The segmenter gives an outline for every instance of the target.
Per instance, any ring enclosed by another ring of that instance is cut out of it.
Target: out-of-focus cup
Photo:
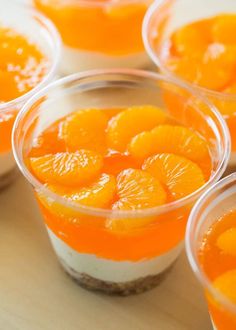
[[[189,24],[195,21],[204,19],[221,14],[236,14],[236,2],[229,0],[224,1],[206,0],[200,0],[196,1],[188,0],[160,0],[152,4],[149,8],[145,16],[142,33],[146,51],[159,70],[163,73],[169,75],[174,79],[179,79],[183,80],[183,78],[170,70],[167,66],[165,60],[165,48],[172,33],[177,29],[184,25]],[[185,83],[194,88],[205,95],[217,108],[220,111],[227,123],[231,134],[232,146],[231,158],[229,164],[230,170],[235,169],[236,167],[236,94],[223,93],[200,87],[186,80]]]
[[[0,103],[0,189],[6,186],[13,181],[17,173],[14,160],[11,149],[11,134],[13,125],[17,114],[27,100],[38,91],[49,83],[54,76],[59,62],[60,52],[60,38],[56,30],[49,20],[34,10],[19,4],[0,2],[0,22],[2,26],[13,29],[20,34],[26,37],[31,43],[35,44],[42,53],[47,59],[49,64],[46,74],[39,84],[38,84],[28,92],[17,98],[9,101]]]
[[[215,184],[209,190],[204,193],[192,210],[187,227],[186,234],[186,246],[188,258],[191,266],[194,272],[206,293],[206,297],[208,302],[210,315],[212,320],[214,330],[232,330],[236,329],[236,305],[232,302],[222,293],[213,286],[212,282],[203,269],[201,264],[199,255],[200,249],[203,243],[204,236],[208,233],[211,228],[219,219],[233,210],[235,210],[236,192],[236,174],[232,174]]]
[[[70,74],[84,70],[123,67],[132,68],[145,68],[151,63],[144,49],[141,32],[143,19],[146,11],[152,0],[133,0],[103,1],[89,0],[91,1],[77,0],[71,0],[67,1],[59,0],[55,1],[33,0],[34,6],[52,20],[60,33],[64,43],[61,65],[61,74]]]

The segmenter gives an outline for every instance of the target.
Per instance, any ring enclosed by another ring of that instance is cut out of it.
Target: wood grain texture
[[[0,258],[1,262],[0,273],[0,330],[122,330],[210,330],[211,326],[201,289],[194,277],[183,254],[178,261],[169,277],[157,288],[149,292],[140,295],[124,298],[106,296],[89,292],[79,287],[62,271],[52,250],[30,186],[20,176],[15,183],[0,194]]]

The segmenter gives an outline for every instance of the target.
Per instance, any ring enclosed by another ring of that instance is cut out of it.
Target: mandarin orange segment
[[[229,84],[234,77],[234,72],[236,69],[236,46],[226,46],[218,44],[213,44],[209,46],[209,47],[203,58],[201,65],[199,67],[198,76],[196,81],[200,86],[205,87],[209,89],[216,90],[220,90]]]
[[[167,196],[166,192],[159,181],[152,176],[148,173],[141,170],[133,169],[126,169],[119,174],[117,178],[117,193],[119,200],[113,204],[112,208],[114,211],[119,210],[127,211],[130,210],[138,210],[147,208],[151,208],[160,205],[162,205],[166,202]],[[108,219],[107,223],[107,227],[113,230],[126,230],[131,229],[135,227],[139,227],[150,222],[154,219],[150,217],[141,218],[143,217],[135,217],[133,218],[114,218]]]
[[[217,246],[223,253],[234,256],[236,257],[236,228],[231,228],[221,233],[217,239],[216,244]]]
[[[3,71],[0,67],[0,86],[7,86],[7,88],[1,88],[0,91],[0,102],[4,102],[9,101],[15,98],[20,95],[18,88],[18,84],[15,80],[15,73],[13,72],[7,72]]]
[[[190,82],[195,83],[197,83],[198,79],[198,72],[199,62],[200,61],[195,58],[189,57],[182,57],[178,58],[169,58],[165,60],[165,64],[170,71],[175,72],[175,74]]]
[[[81,188],[71,187],[65,187],[58,185],[46,185],[50,190],[63,197],[69,200],[85,206],[93,207],[98,208],[106,208],[110,206],[115,196],[116,190],[116,179],[114,176],[106,174],[101,174],[98,179],[89,185],[85,187]],[[41,201],[45,206],[50,208],[55,214],[62,215],[78,216],[78,212],[63,205],[58,202],[52,202],[51,199],[47,200],[46,196],[42,193],[38,195]]]
[[[231,99],[230,95],[228,98],[227,96],[225,97],[223,96],[219,98],[216,98],[213,100],[216,107],[217,107],[221,114],[228,117],[229,116],[233,116],[236,112],[236,100],[233,96]],[[234,83],[222,90],[223,93],[230,94],[236,94],[236,84]]]
[[[161,153],[171,153],[186,157],[193,161],[198,162],[206,158],[209,154],[207,143],[198,135],[186,127],[180,126],[165,125],[161,125],[148,132],[142,133],[134,137],[131,141],[129,148],[129,153],[135,157],[144,159],[154,154]]]
[[[124,209],[137,209],[148,208],[164,204],[166,200],[166,193],[160,182],[154,177],[150,174],[141,170],[135,169],[126,169],[119,174],[117,178],[117,194],[120,199],[119,205],[124,204]]]
[[[106,174],[101,174],[99,178],[99,179],[94,182],[89,186],[81,189],[72,196],[70,198],[74,201],[83,204],[83,205],[90,206],[98,208],[104,208],[109,207],[111,202],[112,202],[115,197],[116,189],[116,179],[114,176]]]
[[[199,162],[200,161],[209,155],[209,151],[208,146],[206,141],[202,139],[199,135],[188,128],[183,126],[162,125],[152,130],[153,135],[157,145],[156,150],[158,153],[162,153],[166,152],[175,154],[186,157],[195,162]]]
[[[152,132],[153,131],[146,131],[138,134],[133,137],[128,145],[128,151],[135,159],[142,160],[154,154],[156,149],[156,141]]]
[[[211,44],[208,48],[202,57],[197,58],[189,56],[187,57],[182,57],[175,59],[170,59],[166,60],[166,64],[169,69],[186,80],[196,84],[203,87],[214,90],[220,90],[226,87],[234,77],[234,72],[236,68],[236,46],[226,46],[218,44]]]
[[[236,16],[231,14],[225,14],[217,17],[213,20],[212,31],[212,37],[215,42],[225,44],[236,44],[236,36],[234,32],[232,31],[236,31]]]
[[[105,130],[108,122],[108,118],[103,111],[95,109],[87,109],[83,110],[80,110],[67,117],[62,126],[61,133],[61,137],[64,139],[68,149],[68,151],[74,152],[80,149],[87,149],[96,151],[100,153],[105,153],[106,149],[106,139]]]
[[[192,193],[200,188],[205,183],[203,174],[199,166],[194,163],[186,158],[172,154],[165,153],[167,154],[159,154],[152,156],[145,161],[142,168],[160,181],[164,185],[167,187],[173,199],[176,200],[184,197]]]
[[[95,152],[88,150],[80,150],[80,151],[73,153],[66,152],[62,153],[51,154],[39,157],[30,157],[30,165],[31,169],[36,177],[43,183],[58,184],[69,186],[75,186],[79,185],[84,184],[92,180],[99,175],[103,165],[103,161],[102,156]]]
[[[214,280],[213,285],[213,286],[234,303],[236,303],[236,270],[231,270],[221,275]]]
[[[116,116],[112,118],[109,122],[107,132],[107,139],[109,147],[118,151],[123,152],[127,149],[128,144],[133,137],[139,133],[144,131],[149,130],[160,124],[164,123],[166,119],[166,115],[159,108],[152,106],[147,105],[145,106],[135,106],[121,112]]]
[[[192,23],[184,26],[175,31],[171,38],[173,45],[173,49],[175,53],[182,55],[190,54],[191,55],[198,53],[203,53],[206,49],[211,38],[210,30],[211,24],[211,20],[205,20],[204,24],[197,22]]]
[[[38,84],[42,80],[48,69],[48,61],[38,49],[35,45],[30,43],[23,35],[18,34],[15,30],[4,27],[0,27],[0,52],[1,56],[0,71],[0,85],[6,87],[0,89],[0,102],[6,102],[14,99],[26,93]]]

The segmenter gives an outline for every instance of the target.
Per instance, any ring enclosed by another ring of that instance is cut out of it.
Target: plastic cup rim
[[[211,103],[201,95],[198,94],[183,83],[176,81],[169,77],[166,77],[160,74],[142,70],[130,69],[124,69],[104,69],[86,71],[70,75],[53,82],[42,89],[27,101],[18,115],[14,124],[12,138],[13,154],[19,168],[28,181],[32,184],[36,191],[39,191],[61,204],[81,213],[104,217],[122,218],[127,217],[133,217],[137,218],[162,214],[176,209],[194,201],[198,196],[222,176],[227,166],[230,155],[231,146],[230,137],[227,125],[222,117]],[[211,177],[201,188],[189,195],[176,201],[156,207],[143,210],[115,211],[108,209],[104,209],[84,206],[74,202],[68,202],[68,200],[46,188],[40,181],[35,178],[24,163],[22,153],[18,150],[14,141],[16,137],[17,128],[21,121],[35,102],[45,95],[49,91],[61,85],[89,78],[105,75],[116,75],[114,74],[126,75],[153,80],[158,80],[173,84],[188,91],[206,104],[212,112],[221,126],[226,146],[224,152],[222,159],[217,169]]]

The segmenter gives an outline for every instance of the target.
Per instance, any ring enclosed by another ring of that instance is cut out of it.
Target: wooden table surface
[[[107,296],[93,293],[82,289],[65,274],[60,267],[50,245],[45,228],[34,200],[31,188],[20,175],[16,182],[7,189],[0,193],[0,256],[1,260],[0,275],[0,330],[7,330],[50,330],[147,330],[210,330],[211,326],[202,292],[188,265],[184,253],[169,276],[159,287],[143,294],[124,298]]]

